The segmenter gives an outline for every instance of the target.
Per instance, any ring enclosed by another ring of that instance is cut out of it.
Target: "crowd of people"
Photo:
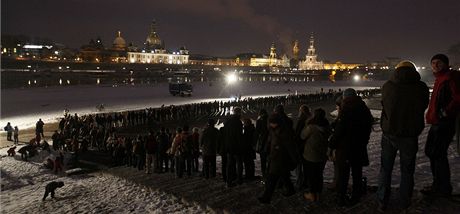
[[[328,159],[334,163],[334,180],[338,206],[357,204],[365,191],[363,168],[369,165],[367,146],[375,120],[362,98],[382,93],[382,113],[380,124],[383,133],[381,143],[381,165],[377,195],[380,203],[380,209],[385,210],[389,202],[392,171],[395,157],[399,149],[401,158],[401,205],[404,210],[409,207],[413,190],[416,155],[418,148],[418,137],[425,126],[424,114],[427,107],[426,122],[431,125],[424,153],[429,157],[433,176],[433,184],[421,191],[425,194],[449,196],[452,192],[447,154],[447,149],[455,133],[455,122],[460,110],[460,75],[449,68],[448,58],[440,53],[432,58],[431,63],[436,80],[430,101],[428,87],[421,80],[414,64],[409,61],[403,61],[398,64],[392,76],[381,89],[359,91],[349,88],[343,91],[332,91],[303,95],[293,95],[240,100],[227,102],[214,102],[152,108],[135,111],[66,116],[59,123],[59,129],[52,134],[53,150],[71,151],[77,155],[92,148],[111,154],[115,165],[124,165],[142,170],[146,173],[175,173],[177,178],[199,174],[207,179],[217,177],[216,157],[221,156],[221,178],[229,188],[258,178],[255,173],[256,155],[260,157],[261,178],[265,185],[264,191],[257,199],[262,203],[270,203],[273,193],[277,187],[284,187],[286,196],[293,195],[297,190],[305,191],[304,198],[309,201],[319,201],[323,187],[323,172]],[[315,102],[334,100],[339,114],[333,122],[327,119],[325,110],[321,108],[311,110],[308,105]],[[300,106],[296,122],[285,113],[285,106]],[[191,128],[188,122],[206,118],[206,127],[202,130],[196,127]],[[36,142],[43,136],[43,122],[37,123]],[[297,173],[295,186],[291,180],[291,171]],[[135,133],[122,131],[136,127]],[[352,185],[350,193],[348,186],[351,173]],[[169,124],[178,128],[170,129],[164,124]],[[257,118],[253,118],[252,112],[258,112]],[[146,131],[140,131],[139,127],[144,127]],[[200,157],[202,161],[201,168],[199,162]]]

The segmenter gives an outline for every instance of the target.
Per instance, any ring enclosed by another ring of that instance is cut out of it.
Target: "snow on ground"
[[[6,122],[11,122],[13,126],[18,126],[20,130],[34,126],[39,117],[46,123],[51,122],[62,116],[64,109],[69,109],[71,113],[86,114],[96,112],[96,105],[103,103],[106,106],[105,111],[120,111],[147,108],[148,107],[159,107],[164,104],[167,105],[179,105],[189,103],[207,102],[217,100],[228,100],[232,96],[238,94],[244,98],[249,96],[253,97],[285,95],[299,93],[313,93],[320,92],[322,87],[325,91],[332,89],[337,90],[352,87],[358,90],[362,89],[380,87],[384,81],[363,81],[359,82],[339,81],[335,83],[324,81],[317,81],[315,82],[238,82],[237,84],[227,85],[223,82],[213,82],[211,87],[209,82],[193,82],[194,92],[192,97],[174,97],[168,93],[168,83],[161,83],[153,85],[129,86],[121,86],[117,87],[105,86],[75,86],[39,88],[29,88],[7,89],[1,90],[1,117],[0,124],[6,124]]]
[[[43,152],[26,162],[21,160],[17,153],[15,158],[6,156],[7,149],[0,149],[1,159],[0,163],[2,192],[0,196],[1,208],[1,213],[76,213],[80,212],[99,213],[125,213],[129,212],[140,213],[204,213],[212,211],[197,203],[184,201],[170,193],[162,192],[152,188],[135,184],[134,182],[111,175],[103,171],[77,175],[66,176],[65,174],[55,175],[49,170],[43,167],[43,162],[48,156],[47,152]],[[363,169],[363,173],[368,179],[368,185],[377,186],[380,166],[380,146],[381,132],[376,125],[368,145],[370,166]],[[428,126],[419,137],[419,150],[417,155],[415,177],[415,191],[419,190],[424,186],[431,183],[431,175],[429,161],[423,152],[428,130]],[[460,167],[459,163],[460,159],[453,146],[448,151],[452,175],[452,183],[455,193],[460,190]],[[56,191],[56,199],[48,198],[45,202],[41,202],[46,184],[52,181],[63,181],[66,185]],[[394,166],[392,186],[398,188],[400,175],[398,156]],[[333,175],[333,166],[332,162],[327,162],[324,174],[325,182],[332,183]],[[260,175],[260,161],[256,160],[256,174]],[[220,157],[217,157],[218,172],[220,172]]]
[[[205,213],[210,211],[201,208],[197,205],[184,203],[176,197],[166,193],[153,190],[147,187],[137,185],[127,180],[123,179],[101,172],[86,174],[68,176],[62,175],[55,175],[49,170],[43,167],[42,160],[48,155],[42,151],[40,155],[30,159],[29,162],[21,161],[17,154],[15,158],[6,156],[6,149],[0,150],[1,160],[1,182],[2,190],[0,198],[1,204],[1,213],[121,213]],[[64,187],[56,189],[56,199],[51,199],[49,195],[46,200],[42,201],[46,184],[52,181],[64,181]]]

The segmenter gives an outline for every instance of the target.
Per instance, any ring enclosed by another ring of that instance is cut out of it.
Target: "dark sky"
[[[167,49],[175,49],[184,45],[193,53],[221,56],[232,56],[238,53],[247,52],[267,53],[273,40],[277,45],[279,52],[291,54],[291,44],[295,38],[300,42],[301,54],[305,53],[309,33],[314,32],[320,60],[351,62],[364,62],[374,60],[381,60],[388,56],[410,59],[418,63],[426,63],[434,53],[446,51],[451,45],[460,42],[460,0],[288,0],[129,0],[3,0],[1,16],[2,34],[21,34],[33,36],[47,37],[76,49],[99,35],[106,46],[111,45],[117,30],[121,30],[125,40],[139,46],[144,42],[149,30],[149,25],[153,19],[157,19],[159,36],[165,41]]]

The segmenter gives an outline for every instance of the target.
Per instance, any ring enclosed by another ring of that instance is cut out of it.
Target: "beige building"
[[[324,69],[324,66],[322,61],[318,61],[315,47],[314,46],[314,38],[312,33],[310,36],[309,43],[309,47],[308,47],[306,56],[305,61],[300,61],[299,64],[299,70],[319,70]]]
[[[189,64],[189,51],[184,47],[180,48],[180,50],[175,52],[168,52],[165,48],[164,42],[160,38],[157,32],[156,28],[156,24],[155,19],[151,25],[149,34],[146,39],[145,48],[141,51],[130,51],[127,53],[128,63],[142,63],[165,64]]]
[[[249,66],[254,66],[256,67],[259,66],[281,67],[289,67],[289,60],[287,56],[283,54],[283,57],[279,58],[277,57],[276,48],[274,43],[273,42],[270,49],[270,53],[267,57],[267,55],[263,55],[262,57],[254,57],[250,58]]]

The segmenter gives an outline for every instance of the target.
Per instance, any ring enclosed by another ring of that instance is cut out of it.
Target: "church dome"
[[[113,42],[113,47],[117,49],[122,49],[126,48],[126,44],[125,40],[121,37],[121,33],[119,30],[117,33],[117,36]]]

